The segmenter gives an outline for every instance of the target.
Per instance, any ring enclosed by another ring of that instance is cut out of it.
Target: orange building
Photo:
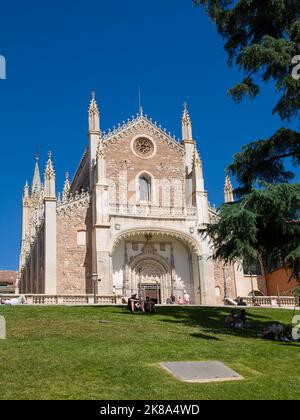
[[[295,288],[295,287],[300,284],[295,280],[290,280],[290,278],[291,272],[288,271],[282,268],[280,268],[275,271],[267,276],[267,287],[268,295],[271,296],[277,296],[279,290],[279,294],[283,296],[291,294],[291,290]]]

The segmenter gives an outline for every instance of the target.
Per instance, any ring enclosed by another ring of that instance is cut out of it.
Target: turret
[[[192,125],[190,116],[188,111],[187,102],[185,102],[184,106],[184,110],[182,120],[182,138],[183,142],[193,140],[192,129]]]
[[[226,174],[225,184],[224,191],[224,201],[226,204],[233,203],[234,203],[234,192],[230,177],[228,176],[230,175]]]
[[[41,189],[41,180],[39,166],[39,159],[37,156],[36,159],[34,174],[32,182],[31,191],[31,196],[32,196],[36,195],[37,197],[40,193]]]
[[[193,162],[195,154],[195,151],[196,145],[192,135],[192,125],[186,102],[185,102],[184,106],[184,110],[181,123],[182,127],[182,144],[183,144],[185,148],[186,170],[186,174],[188,177],[191,173],[193,168]]]
[[[45,171],[44,177],[45,181],[44,182],[45,194],[45,198],[49,198],[56,199],[56,194],[55,177],[55,173],[53,164],[52,159],[52,155],[50,151],[48,154],[48,159]]]
[[[89,134],[95,133],[99,135],[100,135],[100,114],[96,100],[95,96],[96,96],[95,92],[92,92],[92,99],[90,103],[89,110]]]
[[[57,275],[57,219],[56,208],[57,204],[55,182],[55,173],[51,154],[49,151],[45,174],[45,190],[44,205],[45,209],[44,226],[45,241],[44,248],[44,276],[45,294],[54,295],[57,293],[57,281],[56,283]]]
[[[69,174],[67,171],[66,176],[63,190],[63,194],[62,198],[63,202],[66,202],[69,198],[70,194],[70,190],[71,186],[70,185]]]
[[[90,183],[90,191],[92,191],[94,187],[94,168],[96,163],[97,155],[97,149],[100,138],[100,114],[96,100],[95,95],[95,91],[92,94],[92,100],[91,100],[88,113],[89,127],[88,137],[89,141],[89,169],[90,177],[89,175]]]

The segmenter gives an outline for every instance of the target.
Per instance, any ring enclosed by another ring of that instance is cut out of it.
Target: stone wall
[[[219,261],[215,261],[214,264],[215,287],[215,291],[218,305],[224,303],[225,290],[224,269],[223,271],[224,263]],[[227,297],[236,298],[237,296],[235,280],[235,271],[233,266],[225,265],[225,272],[227,291]]]
[[[44,251],[45,245],[45,241],[44,226],[42,225],[37,233],[35,242],[31,246],[31,251],[30,255],[27,259],[26,263],[21,272],[20,275],[19,289],[21,293],[44,293],[45,287],[44,270],[45,264]]]
[[[192,264],[188,250],[182,243],[175,239],[167,239],[159,236],[150,242],[146,242],[143,236],[137,235],[132,241],[122,241],[113,254],[113,282],[116,293],[120,296],[123,292],[128,296],[133,292],[137,292],[136,285],[141,281],[147,284],[155,280],[147,278],[147,270],[144,270],[140,278],[135,269],[135,262],[139,257],[143,257],[145,265],[158,257],[165,262],[169,269],[167,273],[170,281],[168,282],[158,275],[156,280],[160,281],[163,304],[173,294],[177,298],[182,298],[186,290],[194,300],[194,290]],[[173,283],[173,288],[171,282],[171,278]]]
[[[282,268],[277,270],[273,272],[267,276],[267,288],[269,296],[277,296],[278,292],[282,295],[290,295],[293,289],[297,287],[299,284],[295,279],[291,279],[291,272],[286,270]]]
[[[117,204],[119,196],[122,204],[127,201],[128,204],[136,204],[136,194],[135,196],[136,186],[135,181],[138,175],[142,172],[149,173],[159,182],[166,179],[170,182],[175,181],[181,186],[171,187],[170,197],[171,206],[182,206],[182,200],[184,196],[185,162],[183,151],[179,146],[173,147],[164,140],[158,138],[159,135],[146,126],[129,134],[120,140],[109,143],[106,149],[107,173],[107,179],[113,182],[116,187]],[[133,140],[139,137],[139,133],[141,137],[149,136],[155,145],[156,152],[153,157],[144,159],[136,155],[133,151]],[[161,186],[160,191],[156,193],[156,205],[166,205],[165,200],[162,196],[163,186]],[[126,198],[126,179],[120,179],[120,171],[122,178],[122,174],[127,174],[127,181],[130,190]],[[111,188],[110,196],[111,202],[115,198]]]
[[[83,294],[92,292],[91,278],[92,268],[91,233],[91,209],[84,207],[71,207],[63,212],[59,212],[57,219],[57,288],[58,294]]]

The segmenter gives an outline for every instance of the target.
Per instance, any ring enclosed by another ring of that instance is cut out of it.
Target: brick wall
[[[157,150],[156,154],[152,157],[148,159],[143,159],[135,155],[131,148],[132,139],[139,134],[139,130],[118,141],[110,144],[106,150],[107,172],[107,178],[115,183],[117,190],[117,199],[119,196],[119,171],[127,171],[128,182],[134,186],[137,175],[142,171],[149,172],[157,180],[169,179],[169,181],[176,180],[181,182],[182,197],[183,197],[185,173],[185,162],[184,157],[178,149],[172,147],[154,134],[147,127],[140,130],[141,137],[148,135],[152,138],[155,143]],[[157,199],[157,204],[163,205],[162,194],[162,188]],[[174,205],[174,188],[171,192],[171,205]],[[135,194],[131,191],[128,195],[128,200],[132,200]]]
[[[92,269],[91,234],[91,209],[83,208],[72,208],[65,214],[58,215],[57,222],[57,280],[57,294],[80,294],[91,293],[90,280]],[[79,231],[86,231],[86,245],[78,245],[78,240],[77,236]]]
[[[224,290],[225,286],[224,277],[224,270],[223,272],[224,263],[219,261],[215,261],[214,264],[215,288],[219,288],[220,292],[220,296],[217,296],[217,302],[218,304],[222,304],[224,300],[224,294],[225,296]],[[228,266],[228,264],[225,268],[225,272],[227,289],[227,293],[228,297],[232,298],[236,298],[236,291],[235,282],[234,267],[232,266]]]
[[[268,295],[271,296],[277,296],[278,292],[278,288],[281,295],[289,295],[294,288],[300,284],[294,279],[290,280],[291,272],[289,272],[284,269],[278,269],[272,273],[267,276],[267,283]]]
[[[44,269],[45,263],[44,256],[45,236],[44,229],[42,225],[37,235],[35,243],[33,244],[30,256],[27,260],[25,265],[21,273],[19,287],[21,293],[36,293],[34,294],[44,293],[45,288]]]

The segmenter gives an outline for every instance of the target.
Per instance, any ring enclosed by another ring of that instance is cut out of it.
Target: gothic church
[[[209,205],[204,179],[202,162],[193,136],[191,119],[186,104],[182,119],[182,139],[178,141],[144,114],[142,109],[134,118],[105,133],[100,128],[100,114],[94,94],[88,112],[88,143],[72,181],[67,174],[62,194],[57,194],[53,158],[49,154],[42,185],[38,160],[36,163],[32,185],[25,184],[23,197],[19,292],[36,296],[60,297],[62,303],[89,302],[88,297],[97,294],[97,303],[117,303],[136,292],[142,296],[149,296],[157,302],[164,304],[171,295],[178,299],[188,293],[193,304],[214,305],[223,301],[224,295],[232,297],[247,296],[251,290],[245,281],[244,274],[237,266],[226,267],[212,260],[213,250],[205,234],[207,226],[217,215],[216,210]],[[233,190],[228,176],[225,185],[225,202],[233,202]]]

